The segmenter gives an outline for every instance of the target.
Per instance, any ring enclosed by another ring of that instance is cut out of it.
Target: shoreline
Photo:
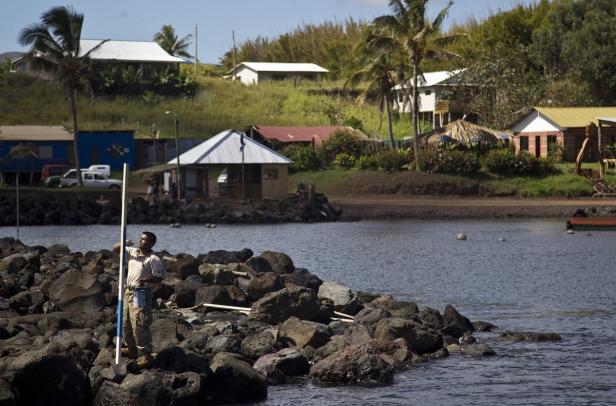
[[[449,196],[445,197],[403,196],[393,196],[373,195],[371,196],[330,196],[328,201],[342,209],[341,221],[360,220],[407,219],[503,219],[561,218],[564,220],[570,218],[578,208],[594,215],[607,216],[616,216],[616,199],[610,198],[576,198],[572,199],[552,198],[473,198]]]

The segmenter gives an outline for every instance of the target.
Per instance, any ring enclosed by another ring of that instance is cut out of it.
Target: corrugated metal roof
[[[264,126],[260,125],[254,126],[255,130],[265,138],[269,140],[281,142],[312,142],[313,139],[324,141],[330,137],[335,131],[347,131],[361,139],[366,140],[369,138],[363,133],[350,127],[342,126],[305,127]]]
[[[597,123],[596,117],[612,117],[616,116],[616,107],[575,107],[557,108],[535,107],[534,109],[562,128],[586,127],[591,122]]]
[[[226,130],[187,151],[180,155],[180,165],[198,164],[221,165],[242,163],[242,155],[240,149],[240,142],[241,134],[233,130]],[[244,163],[249,164],[292,164],[291,160],[244,135]],[[175,158],[167,162],[171,164],[177,163]]]
[[[73,135],[62,126],[48,126],[26,125],[20,125],[18,126],[0,126],[0,140],[5,141],[73,141]]]
[[[238,69],[243,65],[257,72],[300,72],[323,73],[329,72],[328,70],[313,63],[280,63],[258,62],[242,62],[235,68]]]
[[[457,69],[459,70],[447,71],[443,71],[427,72],[418,78],[419,87],[430,87],[441,84],[446,81],[467,70],[465,69]],[[403,85],[397,85],[393,88],[397,89],[401,89]],[[409,83],[413,83],[412,79]]]
[[[156,62],[179,63],[184,63],[184,60],[170,55],[155,42],[137,41],[125,41],[109,40],[103,44],[89,55],[92,60],[111,60],[141,62]],[[84,39],[80,41],[80,55],[83,55],[102,42],[102,40],[90,40]]]

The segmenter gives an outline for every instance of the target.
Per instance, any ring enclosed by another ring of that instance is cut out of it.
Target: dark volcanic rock
[[[273,366],[289,377],[303,375],[307,374],[310,369],[309,363],[305,356],[297,349],[293,348],[287,348],[275,353],[265,355],[258,359],[253,366],[258,371],[262,371],[266,372]]]
[[[269,251],[262,252],[261,257],[266,259],[269,262],[273,272],[281,275],[284,274],[290,274],[295,271],[295,267],[291,259],[287,254],[277,252]]]
[[[497,326],[488,322],[482,321],[476,321],[472,323],[476,331],[485,332],[493,331],[493,330],[497,329]]]
[[[390,364],[385,361],[378,346],[374,342],[371,342],[360,345],[354,345],[346,347],[329,356],[313,365],[310,370],[310,376],[320,382],[328,384],[359,385],[371,386],[391,383],[393,379],[394,369]]]
[[[319,323],[301,320],[295,317],[290,317],[280,326],[279,333],[280,338],[289,342],[298,347],[310,346],[315,349],[320,347],[328,342],[330,338],[328,328],[327,326]]]
[[[191,275],[200,275],[198,270],[201,263],[197,259],[190,255],[186,255],[186,256],[179,258],[168,267],[168,271],[175,273],[179,278],[184,279]]]
[[[266,398],[267,394],[266,378],[247,363],[228,353],[218,353],[212,360],[210,366],[213,372],[213,376],[208,381],[208,391],[214,402],[219,403],[245,402],[261,400]]]
[[[279,276],[276,273],[270,272],[258,274],[252,278],[247,287],[246,292],[252,301],[257,301],[267,294],[273,292],[279,291],[284,287],[282,282]]]
[[[289,284],[293,284],[299,286],[305,287],[313,290],[317,293],[320,286],[323,282],[321,279],[307,270],[302,268],[296,268],[294,272],[290,274],[282,275],[282,280],[285,285]]]
[[[262,273],[273,272],[271,264],[269,262],[266,258],[259,256],[255,256],[244,262],[257,273]]]
[[[445,325],[450,327],[450,331],[452,331],[452,327],[459,331],[459,334],[453,336],[460,337],[465,333],[471,333],[475,331],[475,328],[470,320],[466,317],[462,315],[451,305],[447,305],[443,314],[443,322]]]
[[[419,354],[432,353],[443,347],[443,336],[437,331],[429,329],[415,322],[409,320],[398,318],[382,319],[376,326],[374,335],[375,339],[382,340],[388,340],[392,341],[398,338],[405,338],[409,348]]]
[[[253,251],[247,248],[239,251],[227,251],[223,250],[211,251],[204,255],[199,255],[198,258],[201,262],[205,263],[214,264],[220,264],[241,263],[246,261],[253,256]]]
[[[263,356],[278,351],[278,344],[274,335],[271,331],[265,330],[263,331],[249,335],[242,341],[240,348],[242,354],[251,359],[255,360]]]
[[[469,344],[461,347],[461,351],[463,355],[480,357],[487,356],[491,356],[496,355],[496,352],[486,344]]]
[[[253,304],[248,319],[257,320],[271,324],[275,324],[283,321],[292,316],[305,320],[318,320],[320,307],[314,291],[305,288],[293,287],[288,287],[276,292],[270,293],[265,296]]]
[[[77,312],[90,312],[97,311],[105,306],[105,298],[103,288],[99,282],[97,276],[79,271],[73,270],[65,273],[52,284],[49,288],[49,294],[50,300],[62,310]]]

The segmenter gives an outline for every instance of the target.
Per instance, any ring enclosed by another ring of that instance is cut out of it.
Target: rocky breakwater
[[[214,199],[199,201],[178,203],[169,199],[159,199],[155,201],[148,201],[140,197],[130,198],[128,204],[128,222],[134,224],[209,223],[268,223],[301,222],[336,221],[341,213],[340,208],[331,205],[323,194],[317,193],[310,204],[296,197],[279,200],[260,200],[241,202],[236,200]],[[108,193],[101,195],[92,193],[84,194],[67,191],[62,193],[56,192],[30,194],[20,200],[20,224],[25,225],[76,225],[99,224],[118,224],[121,210],[118,193]],[[0,226],[14,225],[16,221],[16,198],[4,193],[0,198]]]
[[[357,292],[335,282],[324,282],[306,269],[297,268],[286,254],[267,251],[255,256],[249,248],[239,251],[215,251],[195,257],[184,254],[158,253],[166,267],[166,275],[154,291],[155,305],[152,329],[155,360],[147,369],[140,369],[131,359],[114,366],[114,339],[116,328],[118,258],[109,251],[76,253],[61,245],[28,247],[8,237],[0,240],[0,404],[49,405],[199,405],[255,401],[266,398],[268,385],[309,380],[328,385],[382,385],[392,382],[395,373],[413,365],[448,356],[450,350],[473,356],[491,356],[495,352],[484,343],[478,343],[473,332],[495,328],[488,323],[471,321],[449,305],[442,312],[428,307],[420,309],[415,303],[399,301],[391,297]],[[557,335],[505,332],[503,340],[544,340],[561,339]],[[223,311],[210,305],[237,307],[237,311]]]

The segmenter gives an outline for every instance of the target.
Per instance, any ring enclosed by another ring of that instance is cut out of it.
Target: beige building
[[[239,132],[234,130],[226,130],[187,151],[180,155],[180,161],[183,196],[188,198],[217,196],[230,198],[277,199],[286,197],[288,193],[288,166],[293,162],[277,152],[272,150]],[[170,159],[167,163],[170,169],[176,164],[176,159]]]

